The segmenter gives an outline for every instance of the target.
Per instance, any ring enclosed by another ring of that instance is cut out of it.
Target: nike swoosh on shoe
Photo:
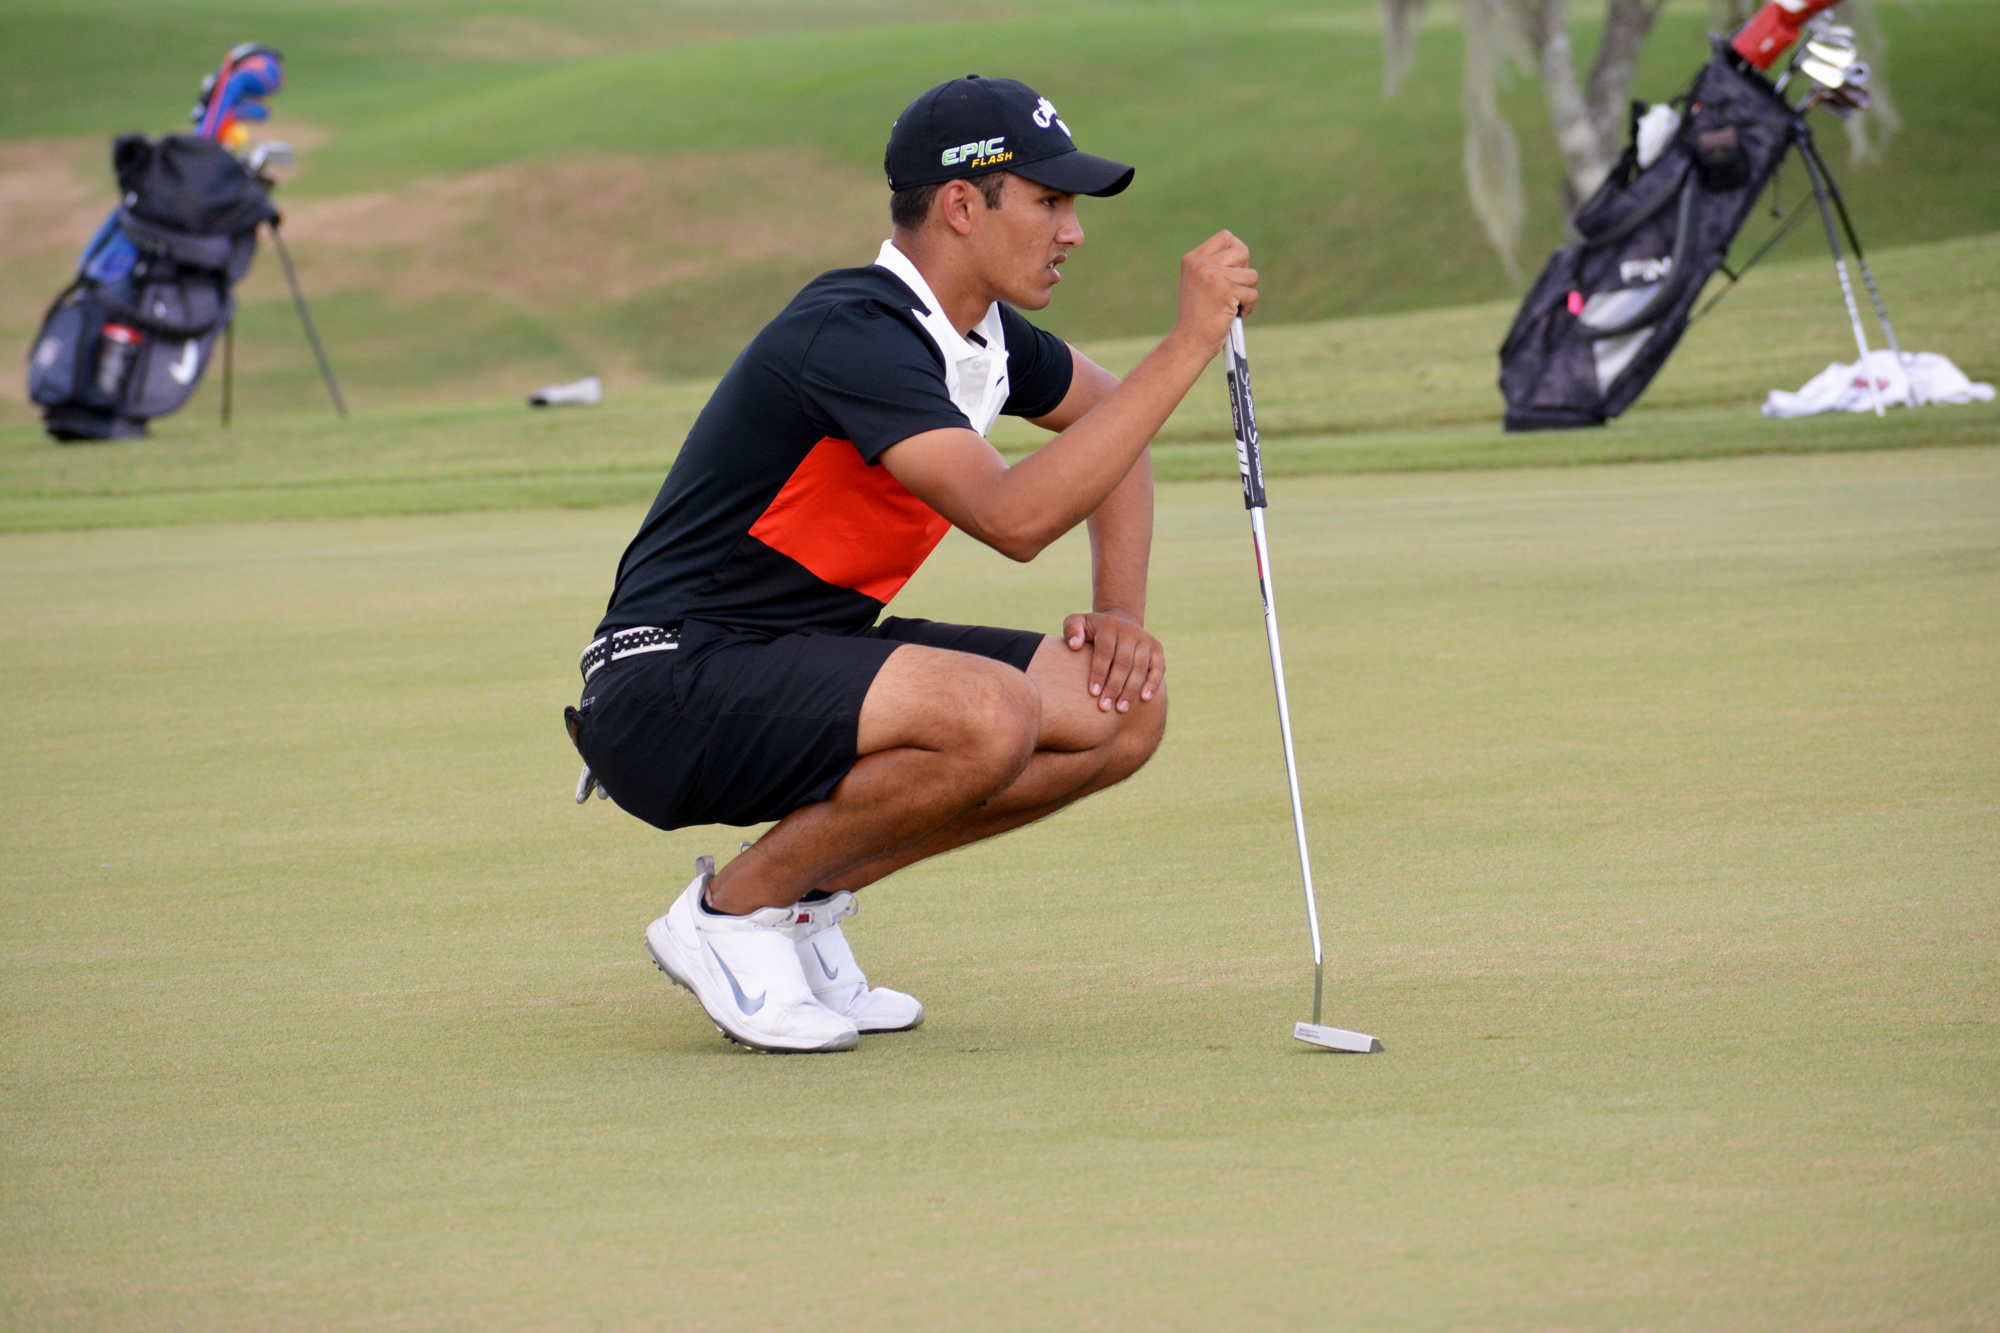
[[[768,991],[758,997],[753,1001],[746,997],[745,993],[731,971],[710,944],[708,949],[717,966],[722,970],[734,994],[739,1010],[747,1016],[756,1014],[764,1005],[768,996]]]
[[[839,978],[839,970],[830,968],[826,965],[823,955],[814,943],[812,949],[820,964],[822,970],[830,980]]]

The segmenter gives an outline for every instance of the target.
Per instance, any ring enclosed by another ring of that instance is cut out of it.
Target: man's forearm
[[[1013,559],[1029,561],[1059,537],[1098,512],[1127,481],[1156,434],[1221,347],[1231,320],[1255,309],[1257,274],[1247,267],[1248,249],[1227,231],[1218,233],[1182,259],[1180,315],[1171,334],[1121,383],[1077,416],[1083,400],[1097,398],[1097,389],[1086,386],[1041,420],[1048,425],[1067,423],[1053,441],[1011,468],[988,440],[967,428],[948,427],[917,434],[882,451],[880,460],[898,482],[962,530]],[[1109,595],[1130,597],[1132,588],[1127,535],[1121,533],[1105,564],[1115,570]]]
[[[993,527],[1014,536],[1032,554],[1098,511],[1128,479],[1153,438],[1217,350],[1193,346],[1186,337],[1170,335],[1111,395],[1041,449],[1014,466],[997,484],[988,502]],[[1150,480],[1145,489],[1150,514]]]
[[[1144,622],[1153,520],[1153,492],[1149,450],[1141,454],[1120,484],[1091,517],[1088,524],[1092,555],[1093,611],[1115,612],[1143,626]]]

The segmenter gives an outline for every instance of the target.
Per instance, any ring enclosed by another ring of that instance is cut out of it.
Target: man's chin
[[[1038,311],[1045,308],[1051,303],[1056,284],[1041,282],[1037,282],[1020,288],[1007,302],[1021,310]]]

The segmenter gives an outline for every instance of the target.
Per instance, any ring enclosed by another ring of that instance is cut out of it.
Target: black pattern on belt
[[[587,683],[597,670],[609,662],[644,653],[673,650],[679,647],[681,632],[679,624],[668,627],[633,627],[593,641],[582,654],[579,664],[583,679]]]

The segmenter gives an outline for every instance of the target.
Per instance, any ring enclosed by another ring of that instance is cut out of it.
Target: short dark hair
[[[890,205],[891,218],[894,226],[913,230],[922,226],[938,193],[946,182],[938,182],[898,191],[892,194]],[[996,171],[965,179],[978,186],[987,208],[996,210],[1000,205],[1005,179],[1012,173]]]

